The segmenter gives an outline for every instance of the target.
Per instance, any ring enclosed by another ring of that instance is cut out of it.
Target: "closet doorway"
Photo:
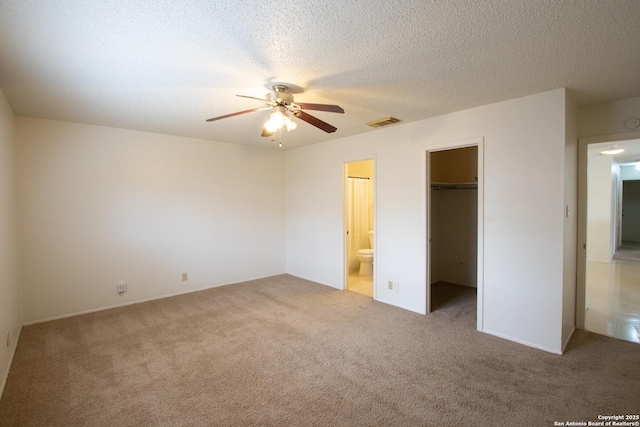
[[[375,298],[374,276],[375,266],[374,243],[375,205],[374,194],[374,163],[373,159],[345,163],[344,170],[344,188],[345,200],[344,204],[345,224],[345,289]]]
[[[482,184],[482,143],[480,139],[477,144],[455,145],[427,152],[427,312],[445,310],[454,314],[461,311],[477,310],[478,314],[477,326],[480,331],[482,327],[482,203],[483,197]]]

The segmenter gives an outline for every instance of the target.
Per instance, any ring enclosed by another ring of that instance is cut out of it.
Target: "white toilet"
[[[373,230],[368,232],[369,235],[370,249],[359,249],[356,255],[360,262],[359,275],[373,275],[373,256],[374,252],[373,248],[374,242]]]

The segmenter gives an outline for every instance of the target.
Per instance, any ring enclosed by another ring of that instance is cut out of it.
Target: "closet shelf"
[[[435,190],[444,189],[477,189],[478,183],[476,182],[463,182],[457,183],[435,182],[431,182],[431,188]]]

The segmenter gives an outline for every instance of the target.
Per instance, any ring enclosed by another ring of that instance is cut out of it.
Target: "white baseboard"
[[[416,313],[425,315],[427,311],[423,311],[417,308],[408,306],[392,301],[386,300],[382,298],[377,298],[376,301],[386,304],[390,305],[409,311]]]
[[[101,307],[55,316],[29,321],[23,323],[24,326],[67,318],[80,315],[93,313],[116,308],[142,303],[192,293],[214,288],[261,279],[287,273],[281,273],[273,275],[253,278],[243,279],[237,282],[218,284],[175,293],[169,294],[143,299],[125,302],[125,303]]]
[[[341,290],[342,290],[342,287],[320,281],[314,279],[301,276],[289,273],[284,273],[294,277],[304,280],[320,284],[324,286],[330,287],[334,289]]]
[[[524,345],[558,355],[562,355],[562,351],[555,349],[550,348],[533,343],[523,340],[490,330],[484,329],[482,332],[504,339],[520,344]]]

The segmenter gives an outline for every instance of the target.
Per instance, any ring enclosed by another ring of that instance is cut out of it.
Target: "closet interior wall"
[[[477,180],[477,146],[433,152],[430,157],[431,187],[431,283],[445,282],[473,287],[477,287],[477,209],[478,203]]]

